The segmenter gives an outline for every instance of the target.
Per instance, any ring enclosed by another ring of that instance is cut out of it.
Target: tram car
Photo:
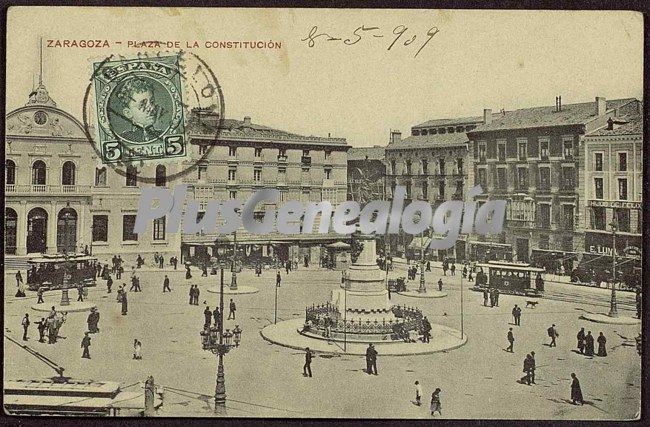
[[[81,284],[84,286],[96,286],[95,278],[97,258],[85,254],[49,255],[45,254],[28,260],[27,281],[27,285],[30,290],[35,291],[42,287],[44,290],[61,289],[64,281],[64,275],[68,273],[67,288],[75,287]]]
[[[476,264],[477,273],[473,290],[482,291],[487,288],[493,288],[498,289],[500,293],[531,296],[539,296],[544,290],[544,281],[542,275],[545,271],[543,268],[534,267],[526,263],[521,263],[501,261],[489,261],[489,262]]]

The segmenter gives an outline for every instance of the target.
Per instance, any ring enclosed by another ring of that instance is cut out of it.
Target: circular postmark
[[[147,176],[138,172],[137,168],[149,164],[174,163],[182,165],[179,170],[166,176],[164,182],[172,182],[197,169],[199,164],[207,160],[223,127],[225,106],[222,90],[214,73],[207,63],[196,54],[182,50],[177,52],[138,53],[135,57],[112,55],[93,65],[93,71],[83,100],[83,123],[86,136],[104,165],[108,165],[119,175],[126,177],[136,168],[138,183],[157,183],[156,175]],[[196,145],[204,145],[201,150],[196,150]]]

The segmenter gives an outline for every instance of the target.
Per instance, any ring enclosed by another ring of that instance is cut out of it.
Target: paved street
[[[265,342],[258,332],[273,320],[275,271],[269,269],[258,279],[248,269],[238,276],[238,283],[260,288],[259,294],[234,296],[238,308],[236,321],[227,321],[225,327],[232,329],[237,323],[243,330],[242,345],[225,356],[227,416],[316,417],[390,417],[429,418],[428,401],[434,388],[440,387],[443,418],[504,418],[627,419],[635,417],[640,403],[640,359],[633,342],[641,326],[617,326],[589,323],[578,319],[583,312],[607,312],[609,291],[547,283],[548,293],[561,300],[543,299],[536,309],[523,308],[522,327],[513,326],[515,337],[514,355],[504,351],[513,304],[525,305],[525,298],[501,295],[499,308],[482,307],[482,295],[464,288],[464,329],[469,342],[459,349],[430,355],[378,357],[379,376],[366,375],[364,357],[320,355],[312,363],[314,378],[302,377],[304,353]],[[183,271],[169,272],[173,292],[162,294],[162,272],[152,270],[140,272],[143,293],[129,293],[129,314],[121,317],[115,291],[107,295],[103,280],[88,293],[101,312],[100,333],[92,336],[91,360],[81,359],[81,344],[87,313],[70,313],[59,334],[66,337],[54,345],[40,344],[34,323],[30,328],[30,346],[63,366],[71,377],[118,381],[127,386],[153,375],[157,384],[166,386],[165,401],[160,415],[211,416],[216,373],[216,356],[201,350],[199,331],[203,324],[204,299],[212,309],[220,296],[205,290],[216,284],[217,276],[202,279],[196,270],[192,281],[185,280]],[[303,316],[305,306],[328,301],[331,291],[340,285],[341,272],[302,269],[285,275],[279,292],[279,321]],[[392,303],[420,307],[432,322],[460,329],[460,276],[443,278],[446,298],[424,299],[393,295]],[[32,291],[23,299],[16,299],[13,274],[5,274],[5,333],[20,340],[22,317],[27,311],[34,322],[38,313],[29,309],[36,299]],[[53,370],[5,339],[5,376],[10,379],[52,376]],[[607,337],[608,357],[590,359],[575,353],[575,335],[582,325],[596,336],[602,330]],[[536,351],[536,386],[519,385],[524,357],[529,351]],[[578,374],[587,405],[570,405],[570,373]],[[633,316],[633,295],[619,292],[621,314]],[[189,283],[201,285],[200,306],[188,306]],[[549,348],[546,329],[554,322],[560,334],[557,348]],[[423,407],[414,406],[414,381],[419,380],[424,389]],[[132,360],[132,343],[137,337],[143,344],[143,360]],[[433,290],[441,270],[427,274],[427,286]],[[60,292],[46,293],[46,304],[60,300]],[[231,296],[224,295],[226,308]],[[408,288],[417,288],[417,279]]]

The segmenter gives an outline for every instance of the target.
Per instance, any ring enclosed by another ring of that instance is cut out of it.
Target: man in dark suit
[[[230,301],[229,308],[229,312],[228,319],[229,321],[232,317],[233,321],[235,319],[236,305],[232,298]]]
[[[208,328],[210,326],[212,318],[212,313],[209,308],[207,305],[204,311],[204,317],[205,321],[204,324],[204,328]]]
[[[306,351],[305,356],[305,363],[303,367],[303,375],[306,376],[312,377],[311,364],[312,358],[312,354],[311,350],[308,347],[304,350]]]
[[[171,292],[170,283],[170,281],[167,275],[165,275],[165,277],[163,285],[163,293],[168,291]]]
[[[512,331],[512,328],[509,328],[509,331],[507,335],[507,339],[509,342],[509,347],[505,351],[514,352],[513,348],[515,339]]]
[[[370,374],[378,375],[377,368],[377,356],[378,354],[372,343],[367,347],[366,355],[367,373]]]

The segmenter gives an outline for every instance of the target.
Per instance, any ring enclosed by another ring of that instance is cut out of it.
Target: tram
[[[544,291],[544,281],[542,275],[545,271],[543,268],[534,267],[529,264],[503,261],[488,261],[490,262],[477,264],[476,284],[473,290],[482,291],[486,288],[496,288],[502,293],[520,295],[537,296]]]
[[[46,288],[43,290],[61,289],[63,284],[65,272],[69,274],[67,287],[75,287],[79,284],[83,284],[83,286],[93,286],[96,284],[95,279],[97,258],[83,254],[64,254],[49,255],[45,254],[31,259],[28,262],[29,267],[27,271],[27,285],[30,290],[34,291],[40,288]]]

